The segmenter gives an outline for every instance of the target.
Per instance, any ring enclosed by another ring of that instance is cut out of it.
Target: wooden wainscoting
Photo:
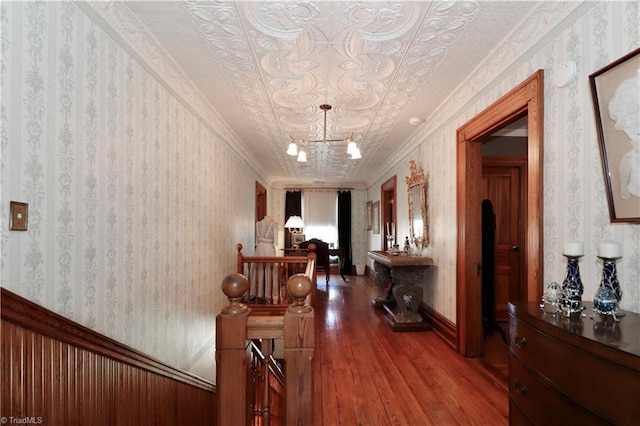
[[[210,382],[184,371],[176,369],[69,320],[2,288],[1,293],[1,376],[0,380],[2,416],[21,419],[27,417],[43,425],[215,425],[215,386]]]

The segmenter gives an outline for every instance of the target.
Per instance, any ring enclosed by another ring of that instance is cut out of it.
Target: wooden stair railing
[[[243,244],[237,243],[237,272],[244,275],[248,279],[249,285],[248,292],[244,295],[243,302],[249,305],[252,309],[257,310],[266,315],[272,314],[281,315],[292,300],[286,289],[286,284],[289,278],[297,273],[303,273],[308,276],[313,284],[309,303],[315,307],[316,264],[315,244],[309,244],[309,253],[304,256],[275,256],[271,257],[259,256],[245,256],[242,252]]]
[[[287,307],[283,316],[268,316],[252,315],[252,309],[243,302],[243,298],[249,287],[249,281],[244,275],[236,273],[228,276],[223,280],[222,289],[230,302],[216,318],[217,405],[218,425],[223,426],[250,425],[252,420],[251,406],[257,400],[255,396],[248,393],[251,368],[249,342],[258,339],[283,339],[284,354],[285,412],[273,415],[288,425],[313,425],[313,386],[314,330],[314,310],[309,304],[309,296],[315,284],[305,274],[296,274],[289,278],[286,285],[288,293],[294,302]],[[265,405],[261,409],[266,421],[261,423],[267,425],[275,405],[270,405],[266,394]]]
[[[264,426],[279,426],[284,424],[286,408],[285,379],[282,361],[277,361],[271,354],[273,339],[261,339],[255,341],[251,341],[247,349],[250,365],[249,377],[247,381],[248,389],[248,394],[252,399],[249,409],[250,424]]]

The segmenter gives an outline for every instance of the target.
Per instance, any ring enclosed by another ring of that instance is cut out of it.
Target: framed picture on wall
[[[372,226],[373,234],[379,234],[380,232],[380,203],[381,202],[377,201],[372,204]]]
[[[366,216],[367,230],[372,230],[372,203],[371,201],[367,201],[366,206]]]
[[[640,56],[640,47],[590,75],[589,77],[595,116],[611,222],[625,222],[640,223]]]
[[[305,241],[305,235],[303,234],[292,234],[291,237],[291,244],[296,247],[300,245],[299,244]]]

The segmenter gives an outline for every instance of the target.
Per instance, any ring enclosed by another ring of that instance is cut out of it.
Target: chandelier
[[[360,159],[361,155],[360,151],[354,139],[353,133],[344,139],[327,139],[327,111],[333,108],[328,104],[323,104],[318,107],[324,112],[323,138],[318,140],[313,140],[297,139],[290,135],[291,140],[288,146],[287,154],[293,156],[297,156],[297,162],[307,162],[307,156],[303,146],[307,143],[336,143],[347,142],[347,149],[346,154],[351,155],[351,159]]]

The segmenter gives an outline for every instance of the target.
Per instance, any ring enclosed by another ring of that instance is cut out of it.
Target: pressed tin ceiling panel
[[[372,180],[392,154],[397,152],[416,129],[407,122],[413,116],[428,118],[540,3],[536,2],[487,2],[470,0],[466,1],[370,2],[335,1],[243,2],[215,1],[134,1],[125,3],[142,27],[161,47],[162,51],[218,113],[261,167],[261,171],[272,184],[297,184],[322,181],[330,185],[358,185]],[[362,153],[362,159],[352,161],[346,153],[346,143],[307,143],[308,163],[300,163],[285,153],[290,137],[308,140],[323,139],[323,111],[318,107],[329,103],[333,108],[327,112],[327,139],[343,139],[353,133]]]

